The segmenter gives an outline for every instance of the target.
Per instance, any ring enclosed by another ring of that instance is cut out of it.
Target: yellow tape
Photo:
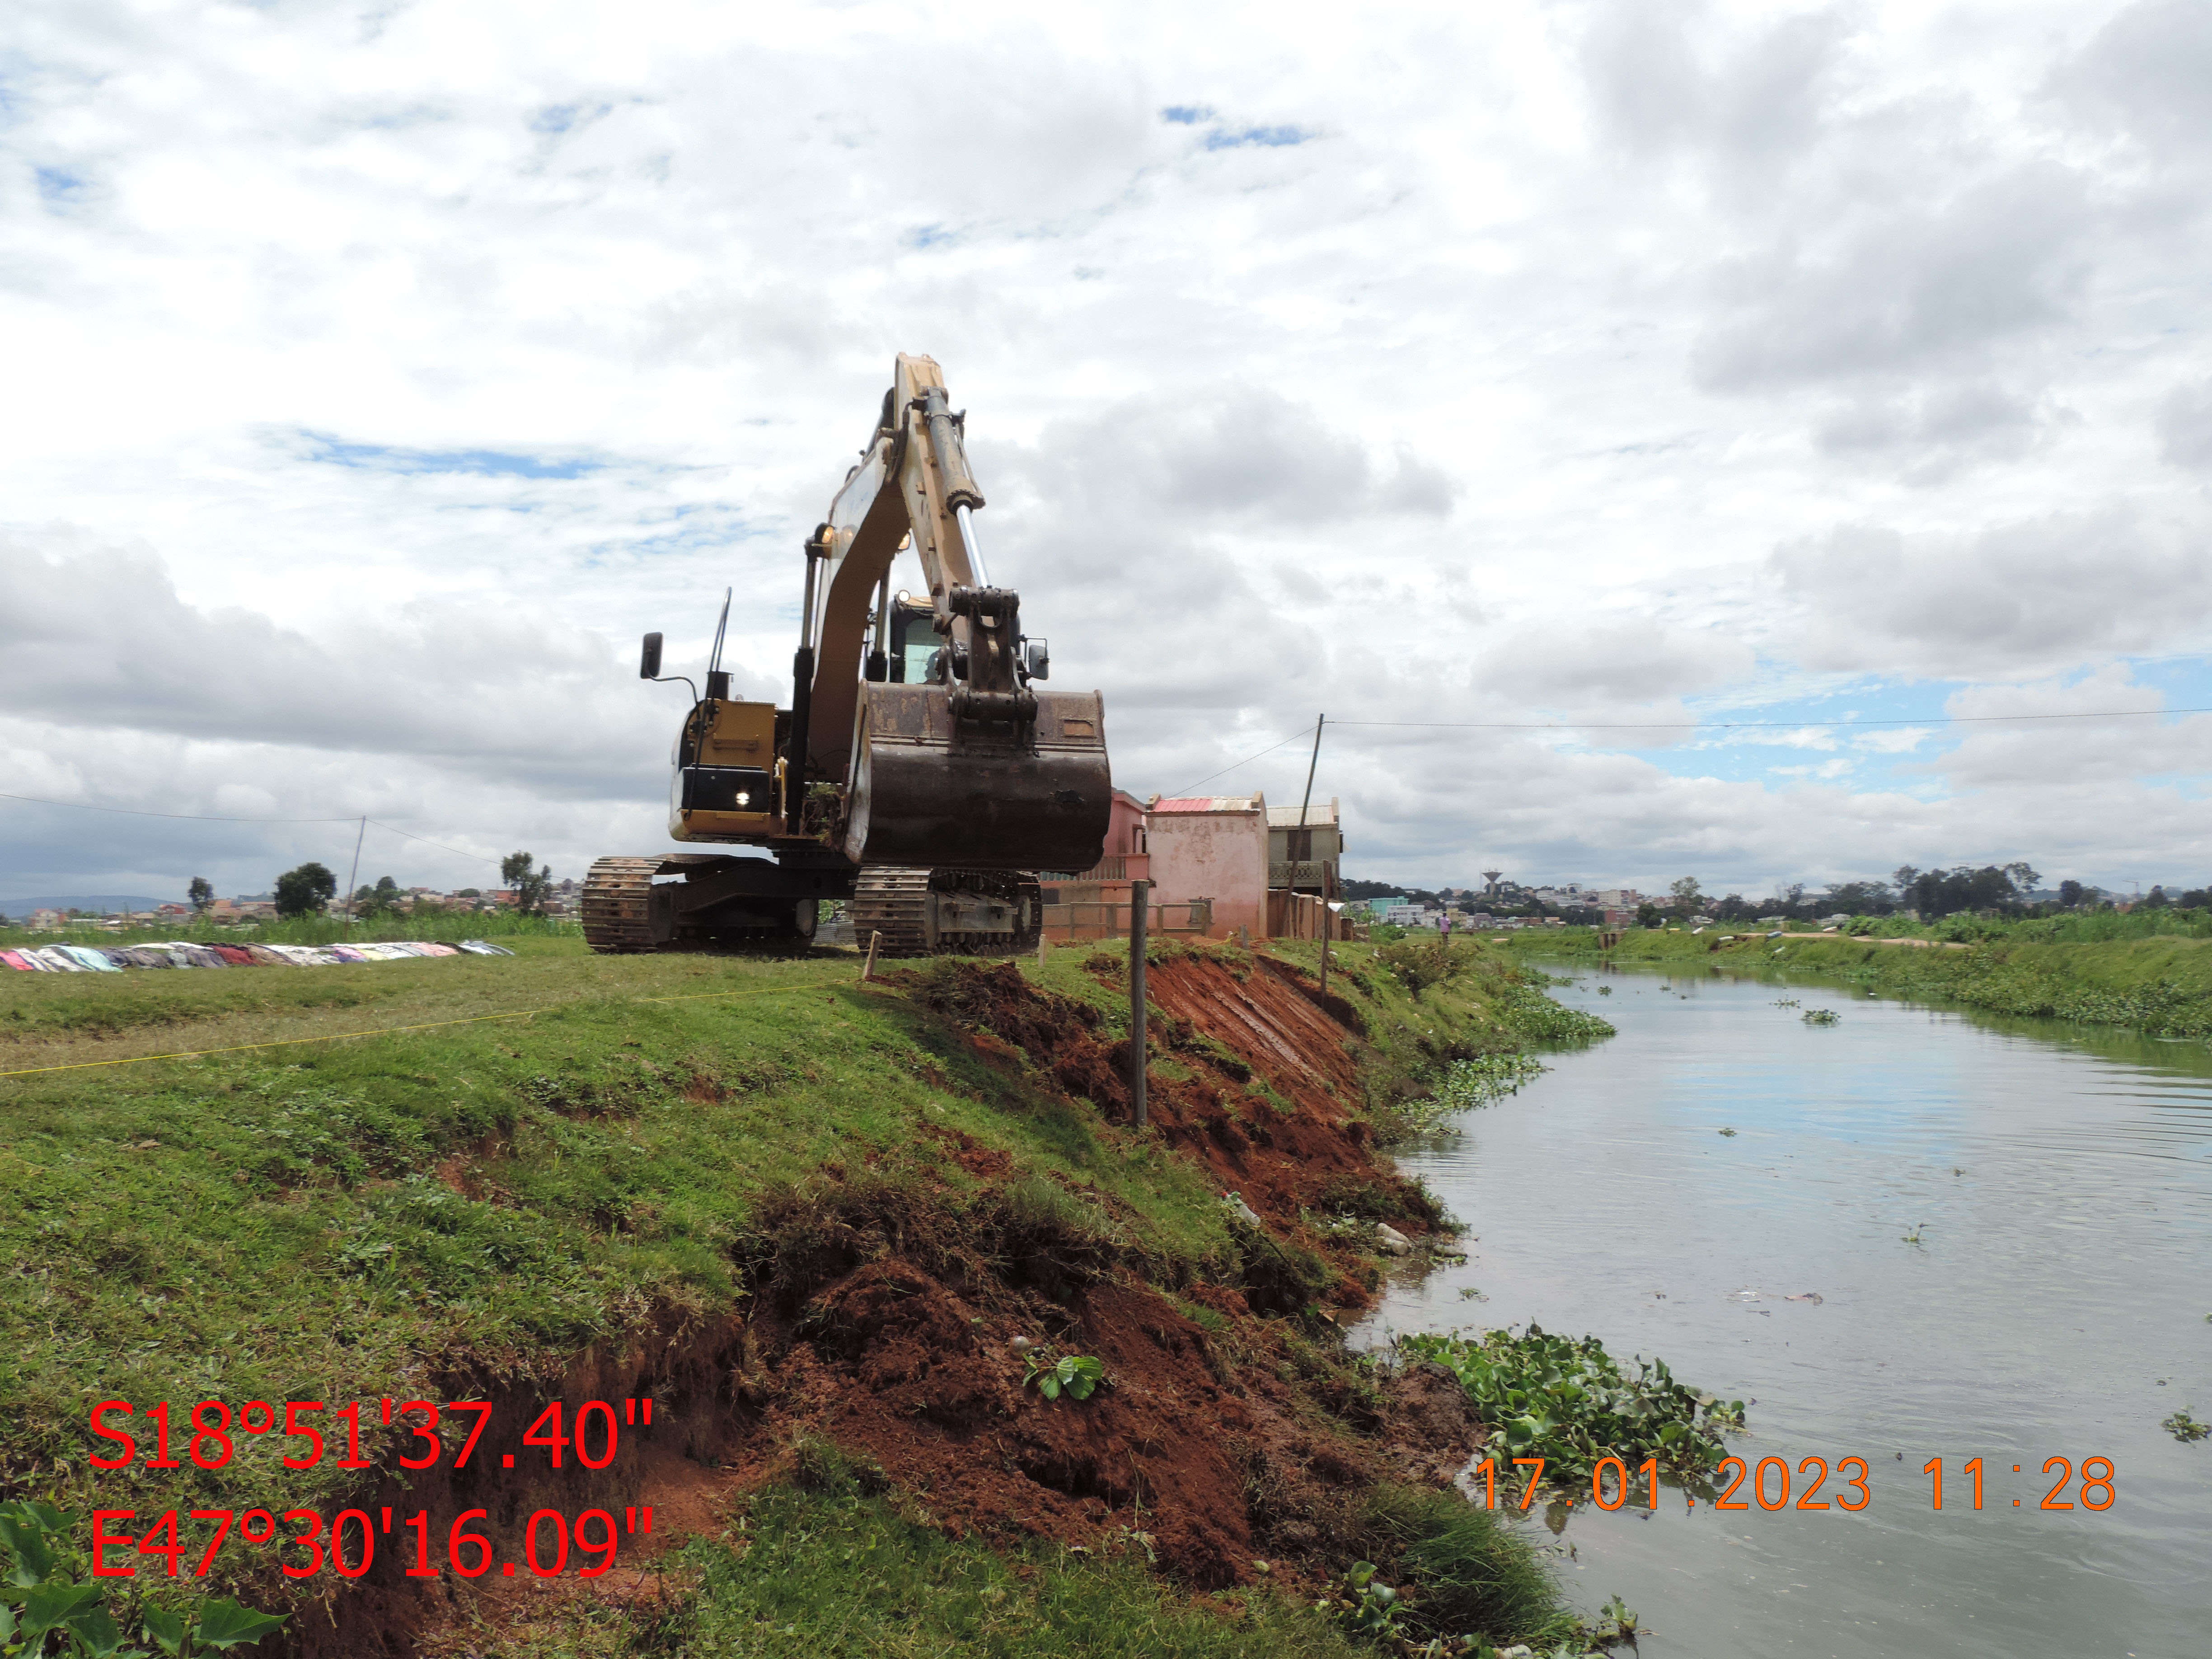
[[[541,1008],[444,1021],[234,1046],[199,1051],[189,1051],[0,1072],[0,1078],[4,1078],[214,1055],[309,1043],[446,1028],[464,1024],[530,1017],[571,1005],[566,1002]],[[668,1002],[716,997],[765,995],[801,989],[812,989],[836,981],[823,981],[753,990],[691,994],[679,997],[635,998],[639,1002]]]

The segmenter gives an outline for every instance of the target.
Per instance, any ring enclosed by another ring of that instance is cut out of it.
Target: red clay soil
[[[1229,1322],[1213,1336],[1169,1294],[1110,1261],[1046,1287],[973,1254],[890,1245],[895,1229],[781,1300],[770,1277],[747,1316],[635,1358],[618,1378],[599,1365],[568,1379],[568,1398],[654,1392],[660,1454],[630,1467],[594,1504],[656,1505],[654,1538],[623,1549],[623,1571],[592,1591],[477,1582],[483,1606],[402,1604],[412,1585],[362,1585],[352,1619],[297,1620],[285,1646],[327,1655],[465,1650],[472,1620],[515,1617],[547,1595],[635,1595],[656,1553],[713,1527],[747,1490],[794,1474],[809,1439],[825,1441],[907,1493],[948,1531],[1091,1544],[1126,1529],[1146,1534],[1162,1567],[1195,1589],[1251,1581],[1262,1559],[1292,1580],[1328,1571],[1342,1521],[1360,1489],[1379,1480],[1447,1481],[1481,1437],[1462,1389],[1439,1367],[1409,1366],[1375,1388],[1285,1320],[1259,1318],[1235,1285],[1194,1283],[1178,1293]],[[1152,1118],[1167,1141],[1201,1161],[1221,1188],[1239,1191],[1276,1238],[1326,1258],[1339,1273],[1334,1298],[1357,1308],[1375,1271],[1342,1243],[1316,1237],[1298,1217],[1332,1182],[1402,1192],[1360,1120],[1356,1042],[1282,971],[1257,963],[1242,978],[1220,961],[1194,956],[1158,964],[1150,974],[1156,1046],[1188,1075],[1149,1080]],[[1034,987],[1012,963],[899,975],[908,994],[963,1031],[975,1049],[1035,1085],[1040,1074],[1111,1118],[1127,1115],[1126,1042],[1108,1042],[1097,1009]],[[1018,1340],[1101,1359],[1112,1382],[1086,1401],[1048,1401],[1024,1382]],[[510,1539],[538,1503],[576,1514],[580,1494],[410,1492],[407,1508],[487,1504],[495,1532]],[[1006,1155],[946,1131],[933,1149],[988,1187],[1011,1172]],[[857,1194],[867,1174],[830,1170],[816,1186]],[[1289,1108],[1249,1092],[1237,1072],[1249,1065]]]
[[[1167,1143],[1202,1163],[1222,1190],[1236,1192],[1277,1231],[1299,1234],[1301,1208],[1325,1209],[1322,1194],[1346,1182],[1381,1189],[1402,1207],[1401,1230],[1417,1233],[1428,1205],[1374,1150],[1361,1105],[1356,1037],[1321,1010],[1283,965],[1255,955],[1243,978],[1218,959],[1194,954],[1152,965],[1147,972],[1148,1000],[1155,1007],[1146,1088],[1150,1119]],[[1031,985],[1014,963],[963,965],[951,977],[912,973],[899,979],[923,1005],[979,1033],[970,1040],[981,1053],[1012,1058],[1018,1048],[1073,1098],[1086,1100],[1118,1121],[1128,1115],[1127,1041],[1104,1042],[1097,1009]],[[1225,1048],[1291,1106],[1287,1112],[1255,1096],[1197,1037]],[[1190,1076],[1170,1080],[1157,1068],[1164,1053]],[[1364,1306],[1364,1292],[1347,1281],[1340,1299],[1347,1306]]]

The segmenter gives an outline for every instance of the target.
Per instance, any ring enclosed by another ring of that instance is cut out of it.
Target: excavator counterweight
[[[1050,664],[1045,642],[1022,633],[1019,595],[988,581],[973,515],[985,504],[964,453],[964,415],[954,413],[933,360],[901,355],[871,440],[806,544],[801,623],[790,708],[731,698],[720,658],[730,602],[726,597],[706,679],[678,732],[673,760],[669,834],[678,842],[741,843],[767,848],[769,859],[687,854],[598,860],[586,884],[586,939],[598,951],[634,951],[811,936],[820,901],[851,899],[856,928],[883,933],[894,951],[1019,950],[1035,942],[1042,916],[1036,872],[1086,870],[1101,857],[1112,790],[1100,695],[1043,690]],[[892,563],[910,549],[921,562],[927,595],[891,594]],[[641,676],[662,680],[661,638],[647,635]]]

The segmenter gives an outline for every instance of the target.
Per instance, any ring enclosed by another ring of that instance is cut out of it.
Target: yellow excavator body
[[[1101,859],[1113,791],[1099,693],[1048,691],[1048,650],[1022,631],[1019,595],[988,582],[972,515],[985,504],[964,453],[964,415],[951,412],[940,372],[930,358],[901,355],[871,440],[806,544],[799,647],[794,654],[791,707],[732,698],[720,659],[728,599],[702,690],[697,687],[674,746],[669,830],[672,840],[763,847],[768,859],[689,853],[599,860],[586,883],[582,920],[593,950],[634,951],[811,936],[821,902],[848,899],[858,933],[880,932],[894,951],[1025,949],[1042,924],[1037,872],[1087,870]],[[927,594],[891,596],[890,566],[908,548],[920,557]],[[659,636],[647,635],[641,677],[663,680]]]

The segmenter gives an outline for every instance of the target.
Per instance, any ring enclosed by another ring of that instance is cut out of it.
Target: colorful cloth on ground
[[[94,971],[118,971],[117,965],[105,951],[94,947],[76,945],[64,945],[57,948],[65,951],[84,969]]]

